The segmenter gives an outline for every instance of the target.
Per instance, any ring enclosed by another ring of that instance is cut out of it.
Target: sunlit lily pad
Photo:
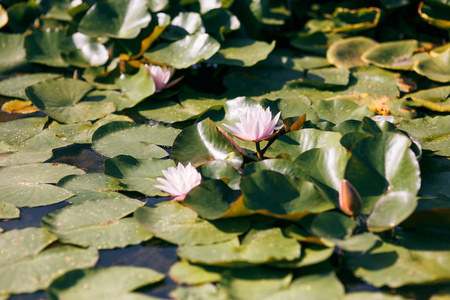
[[[319,101],[314,103],[313,107],[318,114],[322,120],[326,120],[332,122],[336,124],[345,120],[351,119],[358,120],[362,120],[366,116],[374,116],[373,112],[365,106],[360,106],[354,103],[347,100],[335,99],[337,100],[333,100]]]
[[[183,206],[175,201],[168,201],[159,203],[151,207],[140,208],[135,212],[135,216],[140,223],[157,237],[172,243],[184,245],[189,245],[210,244],[230,240],[247,231],[250,225],[248,219],[227,219],[215,221],[209,221],[199,218],[195,212],[189,208]]]
[[[289,261],[282,261],[269,264],[274,267],[293,269],[304,267],[320,263],[325,261],[330,258],[334,251],[333,247],[327,247],[316,245],[310,245],[307,247],[302,247],[302,254],[300,258],[295,260]]]
[[[331,299],[334,297],[342,297],[346,293],[342,284],[333,272],[320,272],[312,275],[305,275],[294,280],[289,287],[273,294],[265,298],[270,300],[283,299],[289,300],[300,299],[310,299],[317,300],[326,298]]]
[[[418,92],[406,95],[401,99],[411,99],[413,102],[407,102],[408,105],[413,106],[422,106],[427,108],[431,110],[442,112],[450,112],[450,86],[442,86],[444,87],[439,87],[431,89],[426,90],[422,90]]]
[[[435,81],[442,82],[450,82],[450,73],[449,69],[450,63],[450,49],[436,56],[421,60],[414,65],[414,71],[421,75],[425,76],[430,79]]]
[[[8,113],[17,114],[27,114],[37,112],[41,110],[35,106],[31,101],[13,100],[7,102],[2,105],[1,110],[2,110]]]
[[[53,204],[65,200],[74,194],[64,189],[51,185],[51,183],[56,183],[64,176],[72,174],[85,174],[82,170],[67,165],[37,164],[28,165],[5,167],[0,168],[0,188],[2,196],[2,201],[21,207],[26,206],[39,206]]]
[[[24,34],[13,34],[1,32],[0,35],[0,50],[2,54],[0,58],[0,73],[9,73],[26,70],[30,67],[26,59],[26,54],[24,46]]]
[[[225,36],[231,32],[239,29],[241,25],[239,20],[230,10],[222,8],[214,9],[202,15],[202,20],[204,24],[206,32],[215,38],[220,42],[222,42],[225,40]]]
[[[0,144],[2,148],[8,145],[12,147],[20,145],[20,144],[42,132],[45,124],[48,120],[48,118],[36,117],[29,118],[9,121],[0,123]]]
[[[197,34],[187,36],[182,39],[170,44],[161,44],[145,53],[144,57],[152,61],[163,63],[170,65],[177,69],[182,69],[187,68],[200,61],[208,59],[216,53],[220,49],[220,44],[212,37],[205,33],[195,33]]]
[[[275,47],[275,42],[272,42],[270,45],[265,42],[253,40],[245,39],[230,39],[225,42],[221,47],[219,51],[212,57],[207,61],[211,63],[246,67],[254,65],[259,61],[264,60],[268,55]]]
[[[210,266],[206,266],[193,264],[186,260],[182,260],[172,265],[169,272],[170,277],[176,282],[182,284],[196,285],[206,283],[214,282],[218,282],[221,278],[221,273],[225,270],[217,267]]]
[[[133,212],[139,207],[143,206],[145,203],[135,200],[126,200],[122,198],[111,198],[113,199],[89,200],[79,204],[69,206],[56,211],[43,217],[41,221],[42,226],[50,231],[57,236],[60,241],[85,247],[94,247],[100,249],[110,249],[130,245],[137,244],[146,240],[150,239],[153,235],[145,229],[133,218],[123,218]]]
[[[65,55],[65,60],[70,64],[79,67],[99,66],[103,65],[108,61],[109,57],[108,51],[104,45],[97,42],[97,40],[89,37],[79,32],[77,32],[65,40],[64,39],[60,45],[60,47],[63,51]]]
[[[228,160],[233,167],[238,168],[242,165],[243,161],[242,156],[231,143],[216,127],[215,123],[208,119],[187,128],[180,133],[175,140],[172,149],[172,154],[176,162],[180,162],[185,165],[190,162],[195,166],[207,163],[214,160]]]
[[[155,184],[159,184],[156,178],[159,177],[163,177],[162,171],[175,166],[174,162],[171,160],[165,160],[153,159],[139,160],[130,156],[124,155],[120,155],[105,161],[105,174],[118,179],[122,183],[125,190],[138,191],[149,196],[161,196],[168,195],[152,185]]]
[[[117,80],[116,78],[115,84],[121,89],[122,93],[132,100],[132,103],[127,103],[127,106],[133,106],[144,99],[151,95],[155,93],[155,85],[152,77],[148,74],[144,65],[141,65],[138,72],[132,75],[122,74]]]
[[[142,287],[161,281],[165,277],[163,274],[148,268],[137,267],[133,266],[116,266],[107,268],[92,268],[88,269],[71,271],[57,278],[50,286],[47,291],[51,299],[86,299],[101,298],[114,300],[125,299],[134,300],[143,299],[155,299],[133,291]]]
[[[109,157],[113,157],[122,154],[132,156],[139,159],[160,158],[168,156],[168,152],[156,145],[171,146],[179,131],[175,129],[162,126],[139,125],[129,122],[113,122],[102,126],[95,132],[92,139],[94,149],[99,152]]]
[[[241,177],[238,171],[234,168],[227,162],[218,160],[215,160],[211,162],[200,166],[196,169],[202,174],[202,180],[205,181],[211,179],[224,179],[229,180],[228,185],[234,189],[238,189]]]
[[[93,86],[83,81],[78,80],[61,78],[62,79],[49,80],[35,84],[26,88],[26,93],[28,97],[34,104],[48,115],[58,121],[66,123],[76,123],[89,120],[94,120],[102,117],[116,110],[115,104],[109,102],[95,101],[80,101],[86,93],[93,89]]]
[[[373,66],[361,66],[359,67],[355,67],[351,69],[352,77],[350,81],[349,87],[345,90],[340,92],[340,94],[350,94],[355,93],[359,94],[366,93],[374,95],[379,95],[386,96],[392,99],[397,98],[400,94],[397,86],[398,78],[398,74]]]
[[[420,186],[420,172],[417,160],[413,152],[409,147],[411,142],[408,138],[403,135],[395,133],[389,132],[378,134],[374,137],[363,138],[351,148],[352,156],[348,163],[345,176],[357,190],[361,196],[363,204],[362,213],[369,213],[377,200],[386,192],[403,191],[416,195]]]
[[[200,245],[196,246],[188,245],[183,245],[178,248],[178,255],[183,258],[195,263],[200,263],[210,265],[229,265],[244,266],[252,264],[259,264],[282,260],[292,260],[300,257],[300,244],[293,239],[284,237],[279,227],[269,229],[252,229],[244,238],[241,243],[237,238],[221,243],[209,245]]]
[[[218,300],[226,300],[227,298],[226,293],[220,290],[213,284],[208,283],[206,284],[200,284],[200,285],[184,287],[185,286],[179,286],[174,290],[170,294],[171,297],[177,300],[199,299]]]
[[[125,39],[135,38],[139,34],[140,30],[148,25],[151,20],[151,15],[147,8],[147,0],[126,0],[112,1],[110,0],[97,3],[92,6],[81,20],[78,28],[80,32],[92,37],[103,36],[107,36]]]
[[[424,149],[429,149],[440,155],[450,155],[450,116],[437,116],[433,118],[428,117],[411,120],[404,120],[400,121],[399,127],[404,130],[405,130],[420,141]]]
[[[89,267],[93,266],[98,261],[98,251],[92,248],[84,249],[72,246],[58,246],[41,251],[49,244],[56,240],[56,237],[51,234],[46,230],[41,228],[28,228],[20,230],[14,230],[2,233],[0,237],[0,243],[2,247],[3,254],[0,260],[0,294],[11,293],[17,294],[22,293],[28,293],[47,288],[54,279],[60,275],[70,270]]]
[[[438,28],[445,30],[450,30],[450,17],[449,19],[450,7],[429,5],[422,2],[419,5],[418,11],[421,17],[430,24]],[[447,4],[448,6],[448,1]]]
[[[380,292],[352,292],[347,294],[346,294],[343,300],[357,300],[361,299],[374,300],[403,300],[406,299],[402,297],[397,295],[393,295],[387,294]]]
[[[417,46],[417,41],[413,40],[406,40],[402,41],[388,42],[376,45],[365,52],[363,54],[361,58],[364,62],[373,64],[379,67],[386,68],[404,70],[411,70],[413,63],[412,58],[414,51]]]
[[[361,55],[367,50],[377,45],[377,42],[371,39],[366,37],[359,36],[340,40],[337,41],[330,46],[327,51],[327,59],[333,64],[338,67],[345,68],[349,68],[368,64],[361,59]]]

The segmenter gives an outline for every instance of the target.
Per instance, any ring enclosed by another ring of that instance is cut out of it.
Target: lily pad
[[[300,258],[292,261],[282,261],[269,264],[275,267],[281,268],[298,269],[296,268],[304,267],[317,264],[325,261],[331,257],[334,251],[334,249],[330,247],[326,247],[317,245],[310,245],[310,246],[302,248],[302,254]]]
[[[326,55],[328,60],[334,65],[341,68],[349,68],[358,66],[367,65],[368,64],[361,59],[362,54],[369,49],[377,45],[377,42],[371,39],[366,37],[358,36],[339,40],[332,44],[328,49]]]
[[[62,53],[58,46],[61,41],[65,38],[65,32],[61,30],[49,30],[43,31],[36,31],[31,34],[26,36],[24,43],[26,51],[26,56],[29,61],[55,67],[67,67],[68,65],[63,59],[61,55]]]
[[[162,171],[175,166],[174,162],[171,160],[165,160],[153,159],[139,160],[130,156],[124,155],[120,155],[105,161],[105,174],[118,179],[122,183],[125,190],[137,191],[150,196],[161,196],[168,195],[152,185],[160,183],[155,179],[158,177],[163,177]]]
[[[182,260],[172,265],[169,271],[170,278],[176,282],[182,284],[196,285],[213,282],[217,282],[222,278],[221,274],[224,270],[221,268],[209,266],[205,266],[193,264],[186,260]]]
[[[184,245],[197,245],[217,243],[230,240],[247,231],[250,225],[248,219],[226,219],[215,221],[209,221],[199,218],[195,212],[189,208],[183,206],[176,201],[160,202],[152,207],[139,208],[135,213],[136,219],[147,229],[157,237],[172,243]]]
[[[375,204],[372,212],[367,220],[368,231],[379,232],[394,228],[414,212],[417,205],[417,198],[412,194],[406,191],[401,191],[399,192],[391,192],[379,199]]]
[[[370,213],[376,201],[386,192],[390,193],[403,191],[416,195],[420,186],[420,172],[418,163],[414,154],[410,148],[411,141],[403,135],[391,132],[387,132],[363,139],[356,143],[351,149],[352,155],[348,163],[345,176],[360,194],[363,203],[362,213]]]
[[[219,50],[220,44],[212,37],[205,33],[198,33],[186,36],[182,39],[170,44],[161,44],[145,53],[144,52],[144,57],[152,61],[167,64],[177,69],[184,69],[189,67],[200,61],[209,59],[212,56]]]
[[[449,69],[450,63],[450,49],[434,57],[432,57],[421,60],[414,65],[414,71],[421,75],[425,76],[430,79],[434,81],[443,82],[450,82],[450,73]]]
[[[45,124],[48,120],[48,118],[36,117],[14,120],[8,122],[4,122],[0,123],[0,144],[3,150],[8,145],[12,147],[17,146],[21,144],[27,140],[37,135],[42,132]]]
[[[275,41],[268,45],[266,42],[247,39],[229,39],[223,44],[218,52],[207,61],[212,63],[236,66],[248,67],[254,65],[259,61],[266,59],[269,54],[275,47]]]
[[[20,216],[20,210],[15,206],[9,203],[5,202],[0,202],[0,219],[12,219],[19,218]]]
[[[274,157],[282,153],[286,153],[293,159],[305,151],[315,148],[328,147],[340,146],[340,140],[343,136],[339,133],[335,132],[323,131],[315,129],[301,129],[303,130],[288,133],[282,136],[275,141],[268,150],[266,155]]]
[[[46,230],[41,228],[28,228],[20,230],[14,230],[2,233],[0,240],[4,253],[0,262],[0,294],[12,294],[28,293],[47,288],[54,279],[65,272],[75,269],[94,266],[98,259],[98,251],[92,248],[84,249],[72,246],[58,246],[41,251],[49,244],[56,240],[56,237],[51,234]]]
[[[446,6],[437,6],[425,4],[424,2],[420,2],[418,11],[420,16],[426,21],[430,24],[438,28],[445,30],[450,30],[450,18],[448,17],[450,12],[450,7]]]
[[[417,46],[417,41],[413,40],[405,40],[403,41],[387,42],[376,45],[363,53],[361,59],[367,63],[373,64],[379,67],[400,70],[409,70],[413,67],[413,62],[412,58],[414,51]]]
[[[332,122],[336,124],[343,121],[351,119],[356,120],[361,120],[367,116],[371,117],[375,114],[371,110],[364,106],[360,106],[348,100],[336,99],[334,100],[329,100],[314,102],[313,107],[318,114],[322,120],[326,120]]]
[[[399,122],[399,128],[405,130],[421,142],[423,149],[428,149],[434,151],[435,154],[448,156],[450,153],[450,132],[449,128],[450,122],[450,116],[437,116],[433,118],[428,117],[411,120],[403,120]]]
[[[300,257],[301,252],[299,243],[293,239],[284,237],[279,227],[269,229],[252,229],[244,238],[241,243],[237,238],[221,243],[209,245],[200,245],[196,246],[188,245],[184,245],[179,247],[177,252],[180,257],[195,263],[200,263],[208,265],[222,265],[247,266],[251,264],[259,264],[283,260],[292,260]]]
[[[39,82],[59,77],[62,75],[51,73],[38,73],[34,74],[28,74],[11,77],[5,79],[0,82],[0,94],[5,96],[23,99],[27,100],[28,99],[25,93],[25,88],[29,86],[33,85]]]
[[[66,165],[38,164],[6,167],[0,167],[0,188],[3,202],[7,202],[19,207],[28,206],[42,206],[57,203],[67,199],[74,194],[64,189],[51,185],[51,183],[55,183],[65,176],[71,174],[83,174],[83,171],[74,167]]]
[[[273,171],[263,170],[244,178],[241,183],[241,187],[244,197],[243,202],[246,208],[251,211],[265,214],[269,213],[271,215],[284,218],[291,218],[295,219],[311,213],[322,212],[333,208],[334,206],[320,194],[313,183],[291,176],[278,173]]]
[[[82,33],[92,37],[103,36],[108,36],[123,39],[129,39],[137,37],[141,29],[147,26],[151,20],[151,15],[148,10],[146,0],[123,0],[115,1],[109,0],[96,3],[88,10],[86,14],[81,20],[78,26],[78,30]]]
[[[0,35],[0,50],[2,54],[0,58],[0,73],[5,74],[21,71],[27,70],[30,66],[26,59],[26,54],[24,46],[24,34],[13,34],[1,32]]]
[[[133,75],[124,74],[119,77],[115,82],[115,83],[121,90],[123,94],[124,94],[134,102],[126,104],[128,105],[131,107],[135,105],[144,99],[155,93],[155,85],[152,77],[148,74],[144,65],[141,65],[138,72]]]
[[[122,154],[132,156],[139,159],[160,158],[168,156],[168,152],[156,145],[171,146],[179,131],[173,128],[169,128],[159,125],[160,126],[139,125],[129,122],[113,122],[102,126],[95,131],[92,140],[94,149],[105,156],[112,157]]]
[[[97,42],[97,40],[89,37],[79,32],[77,32],[67,39],[62,42],[60,48],[64,47],[65,60],[71,65],[84,68],[91,66],[99,66],[103,65],[108,61],[109,57],[108,51],[104,45]]]
[[[27,87],[25,91],[28,98],[40,109],[55,120],[65,123],[76,123],[89,120],[94,120],[102,117],[116,110],[114,103],[99,101],[80,101],[89,91],[93,89],[93,86],[83,81],[72,79],[61,78],[59,79],[49,80]]]
[[[27,114],[36,112],[40,111],[31,101],[13,100],[12,100],[3,104],[1,108],[4,112],[15,114]]]
[[[422,90],[418,92],[406,95],[401,99],[411,99],[413,102],[407,102],[407,105],[412,106],[422,106],[429,109],[434,111],[445,112],[450,112],[450,86],[444,86],[440,87],[426,90]]]
[[[133,212],[139,207],[143,206],[145,203],[135,200],[126,200],[122,198],[111,198],[113,199],[90,200],[63,208],[47,215],[42,218],[41,222],[42,226],[57,236],[60,241],[85,247],[94,247],[100,249],[111,249],[140,243],[153,237],[153,235],[142,227],[139,224],[134,218],[123,218]]]
[[[346,294],[343,300],[357,300],[361,299],[374,300],[402,300],[406,299],[402,297],[397,295],[392,295],[379,292],[353,292]]]
[[[59,299],[63,300],[76,299],[91,299],[95,298],[114,299],[155,299],[145,297],[144,295],[133,291],[142,287],[161,281],[165,277],[163,274],[148,268],[137,267],[133,266],[117,266],[106,268],[92,268],[88,269],[71,271],[57,278],[50,286],[47,291],[49,295],[49,299]]]
[[[205,181],[211,179],[225,179],[229,180],[228,185],[229,186],[234,189],[239,189],[239,185],[241,177],[238,171],[225,161],[216,160],[209,163],[199,166],[197,169],[202,176],[202,180]]]
[[[172,152],[175,162],[180,162],[184,165],[190,162],[195,166],[207,163],[214,160],[228,160],[231,165],[235,168],[239,168],[243,162],[242,156],[225,136],[217,128],[214,122],[208,119],[187,128],[180,133],[175,140],[172,148]]]

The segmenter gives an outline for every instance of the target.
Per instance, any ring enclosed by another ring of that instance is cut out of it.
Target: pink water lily
[[[150,65],[146,64],[145,67],[147,72],[152,78],[155,84],[155,91],[158,92],[162,91],[162,90],[170,87],[179,82],[182,78],[183,77],[181,77],[170,82],[169,81],[175,71],[176,70],[172,67],[161,66],[155,65]]]
[[[224,124],[222,125],[229,130],[237,137],[242,140],[257,142],[261,141],[273,134],[274,130],[277,130],[283,126],[276,126],[277,123],[280,117],[281,111],[272,119],[272,114],[269,107],[265,110],[260,106],[247,110],[246,114],[240,112],[239,114],[240,122],[235,122],[235,127],[228,125]]]
[[[200,173],[190,163],[185,167],[179,162],[177,168],[171,167],[167,170],[163,170],[162,172],[165,178],[160,177],[156,178],[162,185],[154,185],[154,186],[171,195],[174,196],[174,200],[182,201],[190,190],[201,183],[202,178]]]

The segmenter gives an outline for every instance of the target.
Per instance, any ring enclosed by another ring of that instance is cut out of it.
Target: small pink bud
[[[357,191],[349,181],[344,178],[341,182],[339,196],[339,205],[341,210],[345,213],[349,215],[355,215],[359,213],[362,207],[362,202],[359,194]]]

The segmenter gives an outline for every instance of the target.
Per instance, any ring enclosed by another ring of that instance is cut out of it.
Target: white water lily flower
[[[276,126],[280,116],[281,112],[279,112],[272,120],[272,114],[269,107],[265,110],[260,106],[255,106],[257,107],[247,110],[246,114],[240,112],[239,114],[240,122],[235,122],[235,128],[229,125],[223,124],[226,128],[230,130],[234,135],[242,140],[257,142],[259,142],[265,139],[271,135],[276,130],[280,129],[283,126]]]
[[[165,178],[156,178],[162,185],[154,185],[154,186],[171,195],[174,196],[174,200],[182,201],[190,190],[201,183],[202,178],[200,173],[190,163],[185,167],[179,162],[177,168],[171,167],[167,170],[163,170],[162,172]]]
[[[163,67],[156,65],[150,65],[146,64],[145,67],[147,72],[152,78],[155,84],[155,91],[158,92],[162,91],[163,89],[168,88],[179,82],[182,78],[182,77],[179,78],[170,82],[169,81],[173,74],[175,70],[173,67],[169,67],[163,66]]]

